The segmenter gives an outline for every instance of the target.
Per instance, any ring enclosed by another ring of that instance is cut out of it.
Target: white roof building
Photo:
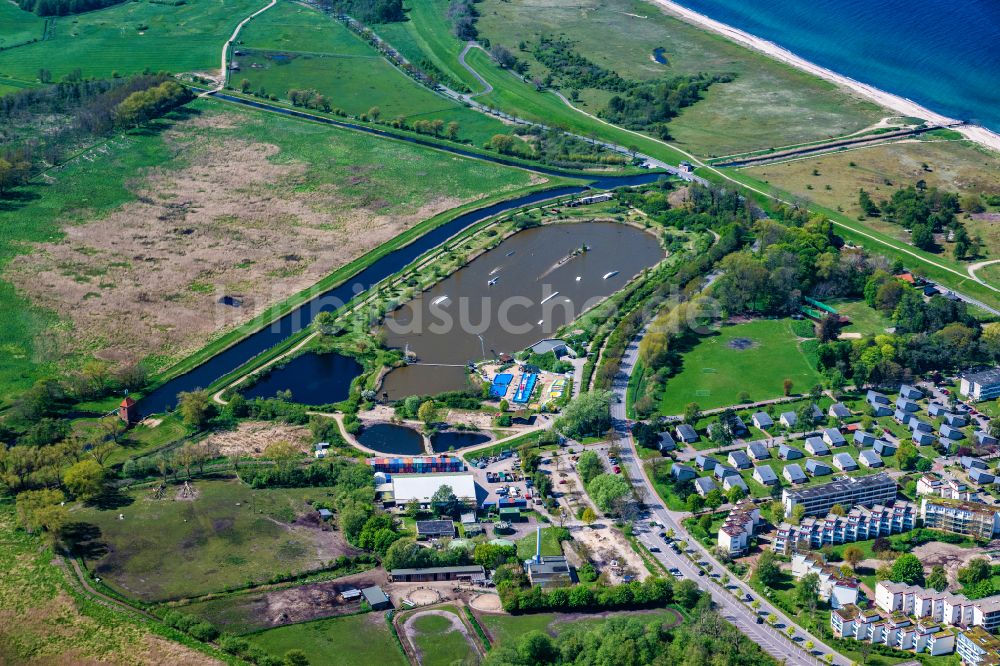
[[[392,498],[397,506],[402,506],[414,499],[425,505],[430,503],[432,497],[439,488],[446,485],[450,487],[458,499],[464,502],[475,503],[477,499],[475,479],[471,472],[457,473],[401,474],[391,475],[392,493]]]

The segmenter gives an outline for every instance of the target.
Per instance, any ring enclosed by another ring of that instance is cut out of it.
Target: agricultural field
[[[332,271],[426,219],[467,202],[514,191],[542,180],[527,172],[277,115],[235,108],[212,100],[200,100],[141,131],[116,137],[19,192],[0,209],[0,221],[6,232],[0,243],[4,282],[0,282],[0,307],[26,313],[4,329],[0,343],[17,362],[5,365],[0,381],[3,388],[23,388],[58,361],[92,354],[115,361],[146,358],[158,369],[204,345],[207,339],[247,320],[267,306],[307,288]],[[241,297],[241,308],[218,305],[223,294]],[[49,312],[67,313],[60,322]]]
[[[153,488],[137,490],[100,505],[85,507],[73,512],[73,542],[92,570],[108,584],[130,597],[151,601],[197,596],[270,579],[277,574],[301,572],[320,568],[340,556],[355,553],[339,533],[298,520],[310,510],[308,501],[326,496],[323,489],[253,490],[235,480],[194,482],[194,499],[184,496],[182,485],[169,485],[162,499],[153,498]]]
[[[84,77],[107,77],[116,72],[122,75],[141,72],[146,69],[171,72],[206,71],[218,72],[221,47],[241,19],[267,4],[264,0],[188,0],[185,4],[172,5],[149,2],[129,2],[78,15],[50,18],[52,25],[47,40],[0,52],[0,74],[33,81],[42,67],[48,69],[55,81],[79,68]],[[21,16],[34,16],[21,11],[16,21],[4,21],[0,16],[0,40],[23,31]]]
[[[241,33],[241,55],[233,58],[240,63],[241,71],[231,73],[230,84],[239,88],[246,79],[252,91],[287,98],[289,89],[314,89],[330,98],[333,106],[353,115],[365,114],[373,107],[378,107],[382,118],[438,119],[459,124],[459,137],[481,146],[495,134],[509,131],[501,121],[463,107],[455,101],[433,92],[403,74],[360,38],[338,22],[312,9],[289,3],[281,3],[262,15]],[[305,37],[300,41],[297,36],[300,30]]]
[[[15,527],[13,502],[0,504],[0,566],[4,572],[0,582],[0,664],[43,663],[164,663],[197,665],[219,663],[216,659],[177,642],[179,635],[145,623],[141,624],[84,598],[70,584],[66,570],[56,564],[52,552],[37,535],[31,535]]]
[[[252,642],[279,659],[291,649],[302,649],[311,664],[328,664],[332,666],[355,666],[358,662],[358,655],[363,654],[367,663],[391,666],[404,666],[409,663],[391,632],[384,614],[379,611],[362,614],[291,625],[262,632],[249,637]]]
[[[739,403],[738,396],[745,391],[755,401],[782,396],[783,380],[789,377],[793,382],[793,391],[806,392],[822,380],[809,357],[808,347],[816,342],[800,340],[795,334],[788,319],[757,320],[746,323],[724,326],[716,333],[697,339],[689,350],[684,353],[680,371],[667,381],[659,412],[668,415],[683,413],[687,403],[696,402],[703,410]]]
[[[722,155],[797,143],[861,130],[885,115],[877,106],[858,99],[828,83],[802,73],[690,25],[641,0],[595,0],[546,2],[542,12],[537,0],[487,0],[478,6],[480,34],[514,49],[517,56],[528,61],[531,74],[544,78],[546,69],[528,53],[515,50],[520,40],[533,41],[540,35],[561,35],[575,43],[575,49],[587,58],[630,79],[647,80],[700,72],[737,74],[734,82],[714,85],[702,101],[689,108],[669,124],[677,144],[702,156]],[[605,100],[606,93],[589,98],[584,94],[585,110],[595,113]],[[653,61],[652,51],[663,47],[667,65]]]

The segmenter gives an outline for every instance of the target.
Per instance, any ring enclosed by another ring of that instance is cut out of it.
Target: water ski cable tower
[[[561,586],[573,583],[573,576],[565,556],[545,556],[541,555],[542,541],[542,528],[539,524],[536,528],[536,552],[534,556],[525,562],[525,569],[531,585],[538,585],[542,587]]]

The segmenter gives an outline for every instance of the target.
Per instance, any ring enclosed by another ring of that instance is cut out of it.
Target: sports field
[[[252,582],[261,583],[278,574],[315,570],[342,555],[355,552],[338,533],[293,523],[310,509],[306,500],[326,497],[322,489],[253,490],[237,481],[198,481],[192,484],[195,499],[184,498],[180,486],[170,485],[162,499],[155,499],[149,487],[129,494],[114,506],[104,509],[93,507],[72,512],[76,532],[89,567],[108,584],[129,596],[148,601],[197,596]]]
[[[723,326],[716,334],[702,337],[683,355],[681,370],[667,381],[659,411],[666,415],[682,414],[687,403],[696,402],[704,410],[737,403],[739,395],[746,390],[753,401],[781,397],[785,377],[793,381],[793,392],[806,393],[822,379],[809,360],[807,347],[816,341],[800,341],[793,333],[790,319],[774,320],[757,320],[746,323]]]
[[[252,642],[266,650],[273,656],[280,659],[289,650],[300,649],[305,652],[310,664],[328,664],[332,666],[354,666],[359,663],[359,655],[364,655],[364,663],[392,666],[404,666],[409,663],[399,648],[382,612],[373,612],[359,615],[321,620],[271,629],[248,637]]]
[[[0,52],[0,75],[9,75],[28,80],[35,80],[41,67],[49,69],[55,81],[79,67],[83,76],[106,77],[115,72],[123,75],[150,69],[154,71],[182,72],[194,70],[218,70],[221,48],[241,19],[267,4],[266,0],[189,0],[176,6],[149,2],[128,2],[75,16],[53,17],[49,39]],[[0,40],[13,39],[24,31],[22,18],[30,22],[33,15],[21,12],[15,21],[7,21],[0,13]]]

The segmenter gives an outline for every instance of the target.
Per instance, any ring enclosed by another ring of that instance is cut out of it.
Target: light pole
[[[476,335],[479,339],[481,343],[482,359],[486,361],[485,350],[485,345],[484,340],[481,334],[476,334]]]

